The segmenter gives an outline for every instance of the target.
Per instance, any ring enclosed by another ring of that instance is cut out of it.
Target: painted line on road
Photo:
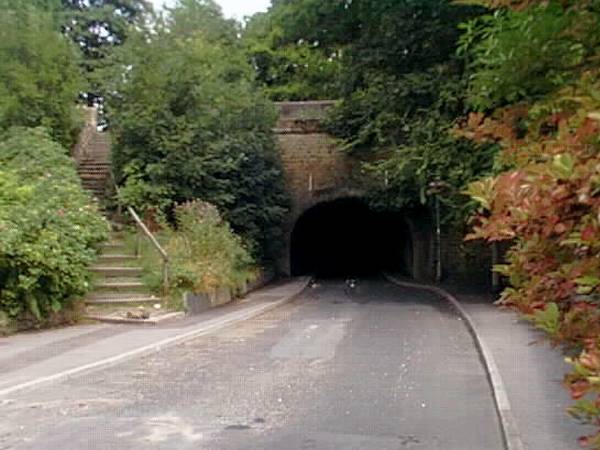
[[[311,278],[307,278],[295,292],[276,301],[247,308],[241,311],[227,314],[223,317],[207,321],[196,329],[155,342],[111,357],[63,371],[47,376],[38,378],[2,389],[0,389],[0,398],[28,388],[34,388],[43,385],[63,380],[82,373],[109,367],[136,358],[157,352],[172,346],[215,332],[233,324],[254,318],[292,301],[306,289],[310,283]]]
[[[425,290],[436,294],[449,301],[462,317],[474,340],[479,352],[484,365],[493,394],[494,402],[501,426],[502,433],[507,450],[525,450],[526,448],[522,441],[521,437],[500,372],[493,356],[489,348],[482,338],[475,325],[473,320],[470,315],[462,305],[453,295],[438,287],[402,281],[388,274],[384,273],[384,277],[389,281],[402,287]]]

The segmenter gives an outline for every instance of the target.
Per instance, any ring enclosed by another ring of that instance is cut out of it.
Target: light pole
[[[442,192],[450,186],[445,182],[440,180],[436,180],[429,183],[428,193],[434,195],[435,199],[434,203],[435,215],[436,241],[435,239],[436,247],[435,279],[437,284],[440,284],[442,277],[442,260],[441,237],[441,228],[440,205],[439,197]]]

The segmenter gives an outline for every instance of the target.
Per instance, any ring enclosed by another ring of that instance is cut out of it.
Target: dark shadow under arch
[[[356,198],[346,198],[320,203],[309,209],[297,220],[291,236],[291,251],[290,256],[291,272],[294,276],[312,274],[319,276],[363,276],[376,274],[384,270],[411,274],[413,255],[413,245],[409,226],[402,213],[382,213],[373,211],[363,200]]]

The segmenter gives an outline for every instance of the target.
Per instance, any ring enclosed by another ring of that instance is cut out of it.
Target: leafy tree
[[[297,20],[302,23],[302,17],[308,10],[304,6],[314,6],[323,7],[328,2],[322,2],[318,5],[281,4],[276,1],[270,13],[258,13],[247,22],[243,37],[252,64],[255,70],[257,83],[264,87],[267,94],[272,100],[310,100],[336,98],[339,92],[340,53],[337,51],[338,45],[325,46],[317,40],[304,37],[294,38],[285,34],[291,31],[286,27],[295,25]],[[290,13],[303,14],[290,21],[286,15]],[[306,28],[304,32],[310,32],[311,28]]]
[[[52,12],[39,9],[21,2],[11,2],[1,1],[0,6],[0,130],[16,125],[30,127],[43,126],[49,129],[53,137],[68,148],[74,143],[80,125],[80,121],[75,106],[76,99],[84,84],[79,74],[77,50],[56,29],[56,22]]]
[[[163,20],[163,26],[176,36],[183,37],[198,38],[200,35],[212,42],[223,44],[238,46],[239,42],[240,24],[233,19],[224,19],[220,6],[213,0],[178,0],[177,4],[171,8],[167,8],[167,13]]]
[[[291,45],[280,48],[273,48],[258,41],[254,41],[250,46],[248,50],[253,65],[255,69],[258,82],[263,86],[267,95],[274,101],[282,101],[287,100],[294,101],[328,99],[336,97],[339,90],[339,79],[340,63],[335,52],[330,56],[306,43]]]
[[[377,74],[396,76],[407,73],[424,70],[444,62],[454,53],[456,41],[460,34],[457,25],[473,15],[477,8],[455,6],[444,0],[352,0],[325,1],[321,0],[286,0],[274,2],[268,13],[255,16],[249,21],[245,37],[251,42],[259,42],[276,52],[283,66],[287,66],[288,62],[283,56],[294,53],[292,49],[306,45],[325,60],[339,61],[342,66],[337,83],[324,83],[328,88],[329,98],[337,98],[340,94],[349,95],[356,90],[367,86],[371,81],[370,77]],[[259,80],[270,86],[270,79],[259,70]],[[298,78],[303,79],[305,71],[298,71]],[[274,82],[285,85],[287,78]],[[271,72],[279,72],[271,67]],[[277,61],[266,67],[275,65]]]
[[[115,47],[122,45],[137,27],[141,27],[151,11],[150,3],[146,0],[62,0],[62,8],[60,16],[63,32],[70,37],[82,52],[82,68],[89,84],[88,98],[90,102],[103,95],[103,81],[97,70],[105,66]]]
[[[537,6],[522,11],[501,10],[492,15],[487,15],[462,25],[465,31],[460,42],[460,53],[470,57],[469,68],[472,72],[469,88],[469,104],[479,110],[484,110],[526,99],[530,100],[541,97],[576,77],[578,66],[582,64],[598,44],[597,24],[591,14],[582,14],[579,9],[564,10],[563,5],[552,1],[549,5]]]
[[[228,22],[214,14],[213,2],[186,1],[178,4],[165,21],[158,23],[152,33],[131,39],[122,49],[123,71],[115,77],[114,92],[108,103],[115,139],[114,160],[124,199],[143,209],[159,208],[168,210],[172,204],[200,198],[217,206],[236,232],[241,233],[253,248],[254,254],[266,260],[274,257],[281,243],[281,222],[285,216],[287,202],[271,129],[274,123],[275,113],[270,103],[255,90],[252,71],[239,44],[235,39],[236,28],[231,27],[231,36],[222,34]],[[200,14],[205,8],[212,19],[223,22],[223,28],[208,26],[193,32],[191,28],[178,22],[178,18],[187,21],[191,14]]]
[[[460,32],[458,24],[484,12],[482,8],[458,6],[439,0],[416,1],[360,0],[347,1],[290,0],[274,2],[269,13],[257,16],[249,23],[246,39],[254,42],[252,57],[260,81],[267,87],[267,93],[277,99],[303,99],[297,91],[313,94],[320,98],[328,96],[342,99],[328,120],[328,130],[343,141],[346,149],[355,157],[363,160],[373,179],[371,203],[378,208],[397,209],[427,202],[427,186],[432,181],[440,177],[453,188],[446,201],[450,207],[445,209],[447,221],[460,222],[468,210],[465,197],[458,194],[468,182],[492,169],[495,150],[494,146],[486,146],[484,150],[476,152],[472,143],[451,137],[450,132],[456,119],[465,113],[465,88],[464,62],[455,55]],[[296,51],[304,48],[313,53],[315,62],[309,62],[304,70],[286,70]],[[327,74],[328,83],[306,74],[327,57],[335,62],[336,69]],[[259,53],[256,42],[264,44]]]

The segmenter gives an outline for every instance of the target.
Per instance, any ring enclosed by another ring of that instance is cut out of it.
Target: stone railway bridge
[[[399,271],[418,279],[430,279],[433,275],[433,230],[432,223],[425,211],[408,210],[392,214],[374,213],[364,204],[365,182],[359,162],[341,150],[335,139],[322,130],[321,123],[327,111],[335,103],[331,101],[310,101],[306,102],[277,102],[280,115],[275,130],[279,146],[286,185],[292,200],[291,211],[285,226],[285,251],[279,263],[279,269],[286,274],[324,273],[332,275],[360,274],[384,270]]]
[[[400,272],[419,280],[433,279],[436,252],[432,220],[426,210],[407,210],[394,213],[377,213],[370,210],[365,203],[366,179],[361,173],[360,163],[341,150],[335,139],[322,130],[321,123],[333,101],[309,101],[305,102],[277,102],[280,115],[274,131],[277,137],[286,185],[292,201],[290,214],[284,226],[285,250],[277,265],[279,272],[289,275],[316,274],[340,276],[374,274],[383,270]],[[97,130],[95,109],[87,108],[87,124],[72,155],[77,160],[84,185],[98,196],[106,188],[110,167],[110,140],[108,135]],[[461,271],[465,261],[460,237],[445,236],[442,255],[443,266],[449,271]],[[470,261],[470,267],[477,267],[485,279],[489,258],[476,249],[477,259],[487,262]]]

